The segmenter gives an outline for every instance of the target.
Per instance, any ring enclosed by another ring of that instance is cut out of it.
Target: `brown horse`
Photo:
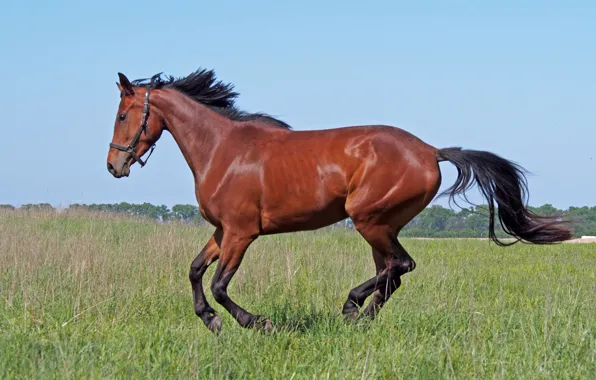
[[[350,291],[342,311],[347,317],[356,318],[367,297],[374,296],[362,314],[372,318],[401,284],[400,276],[413,270],[416,264],[397,239],[399,231],[427,206],[437,193],[441,182],[439,162],[448,160],[458,168],[458,176],[454,185],[445,191],[452,199],[476,184],[488,203],[490,216],[489,237],[499,245],[506,245],[495,236],[495,214],[505,231],[517,239],[539,244],[560,242],[571,238],[570,231],[561,227],[563,222],[533,214],[524,206],[527,189],[523,168],[492,153],[457,148],[437,149],[405,131],[394,127],[381,125],[357,126],[315,131],[292,131],[287,124],[265,114],[250,114],[237,109],[234,102],[237,95],[232,86],[216,81],[213,71],[199,70],[181,79],[157,75],[150,79],[131,81],[119,73],[120,102],[107,161],[107,169],[116,178],[128,176],[133,163],[146,164],[141,157],[152,148],[164,130],[171,132],[194,176],[196,194],[201,215],[217,229],[191,265],[189,276],[193,291],[195,312],[212,332],[221,331],[221,319],[207,302],[203,290],[202,277],[209,265],[218,261],[211,287],[214,298],[243,326],[271,330],[273,325],[266,317],[253,315],[236,304],[227,294],[227,287],[239,267],[249,245],[260,235],[317,229],[350,217],[356,229],[371,246],[377,275]]]

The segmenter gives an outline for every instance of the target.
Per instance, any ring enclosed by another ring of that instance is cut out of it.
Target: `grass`
[[[190,263],[203,246],[213,229],[138,221],[81,213],[59,215],[52,213],[1,212],[0,223],[0,378],[295,378],[405,378],[594,379],[596,370],[596,245],[567,244],[547,247],[520,245],[504,249],[479,240],[402,240],[417,263],[417,269],[404,277],[403,284],[373,323],[347,324],[339,314],[349,289],[369,278],[374,271],[369,247],[355,232],[344,230],[327,230],[263,237],[253,243],[229,289],[232,298],[251,312],[268,315],[281,331],[269,335],[241,328],[208,294],[208,298],[224,319],[223,333],[216,338],[193,313],[191,290],[187,275]],[[208,290],[214,266],[205,275]]]

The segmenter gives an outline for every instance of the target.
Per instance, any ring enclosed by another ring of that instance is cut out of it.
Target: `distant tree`
[[[574,234],[577,236],[581,236],[585,235],[596,236],[596,207],[589,207],[585,206],[583,207],[570,207],[565,213],[569,219],[580,222],[574,226]]]
[[[41,203],[39,204],[25,204],[20,207],[20,209],[27,211],[37,211],[44,210],[46,211],[53,210],[53,207],[48,203]]]
[[[447,225],[449,219],[455,216],[455,211],[445,208],[444,208],[439,205],[434,205],[428,208],[427,208],[420,213],[414,222],[413,226],[419,229],[437,231],[444,231]]]
[[[562,210],[557,209],[550,204],[546,204],[539,207],[529,207],[530,210],[539,215],[548,216],[559,216],[563,214]]]
[[[466,227],[475,233],[484,233],[488,231],[489,225],[489,216],[478,213],[475,213],[470,215],[466,218],[465,223]]]
[[[15,207],[9,204],[0,204],[0,210],[15,210]]]
[[[203,222],[203,219],[197,206],[185,204],[179,204],[172,207],[172,211],[171,215],[173,220],[177,220],[186,223],[190,223],[199,224]]]
[[[146,202],[140,205],[132,205],[133,214],[137,216],[142,216],[161,221],[167,221],[170,212],[168,208],[164,205],[156,206]]]

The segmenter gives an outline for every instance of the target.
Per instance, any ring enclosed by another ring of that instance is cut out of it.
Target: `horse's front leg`
[[[227,288],[229,283],[239,267],[246,251],[249,245],[256,239],[257,235],[241,234],[230,231],[225,231],[222,241],[220,256],[215,274],[213,278],[211,289],[215,300],[225,308],[236,320],[243,327],[250,327],[259,328],[269,332],[274,328],[268,318],[261,316],[253,315],[232,301],[227,292]]]
[[[220,246],[222,234],[221,229],[217,229],[200,253],[193,261],[190,268],[189,277],[192,287],[194,302],[194,308],[195,312],[202,320],[209,329],[214,332],[218,332],[221,328],[221,318],[217,316],[215,310],[210,306],[205,297],[202,280],[203,276],[210,264],[217,260],[220,254]]]

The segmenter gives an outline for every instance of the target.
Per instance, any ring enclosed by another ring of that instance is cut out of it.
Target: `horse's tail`
[[[489,236],[496,244],[504,246],[513,244],[520,240],[538,244],[545,244],[559,242],[570,239],[572,235],[570,231],[562,227],[568,221],[562,221],[556,217],[549,217],[537,215],[528,209],[524,204],[527,193],[527,184],[524,169],[514,163],[492,153],[483,151],[465,150],[457,148],[438,149],[437,156],[438,161],[448,161],[454,164],[459,172],[455,184],[443,192],[440,196],[448,194],[451,202],[460,193],[469,204],[465,194],[475,182],[489,205]],[[498,209],[498,215],[500,223],[506,233],[517,238],[514,242],[508,244],[501,241],[495,236],[495,201]]]

